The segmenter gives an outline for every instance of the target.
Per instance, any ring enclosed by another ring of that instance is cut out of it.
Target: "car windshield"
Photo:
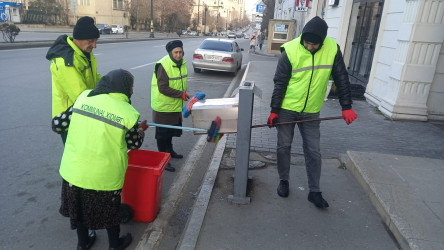
[[[106,26],[103,24],[97,24],[96,26],[100,28],[104,28]]]
[[[232,44],[227,42],[223,42],[215,40],[206,40],[201,44],[200,49],[215,50],[230,52],[232,51]]]

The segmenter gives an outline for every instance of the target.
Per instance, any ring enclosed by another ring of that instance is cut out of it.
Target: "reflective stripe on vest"
[[[161,112],[182,112],[182,108],[186,103],[180,98],[175,98],[164,95],[159,92],[157,78],[157,72],[154,72],[151,83],[151,107],[154,111]],[[180,70],[176,65],[171,59],[168,54],[160,60],[156,64],[154,70],[158,69],[157,65],[160,63],[165,70],[169,78],[169,87],[181,91],[186,92],[187,86],[187,67],[184,58]]]
[[[63,179],[76,186],[86,189],[111,191],[109,190],[118,190],[122,188],[125,174],[128,163],[126,136],[127,128],[132,128],[138,121],[140,114],[128,102],[128,98],[125,94],[115,93],[105,94],[87,97],[91,90],[87,90],[82,93],[74,104],[68,135],[59,171]]]
[[[124,130],[127,131],[130,129],[128,128],[123,125],[116,122],[110,120],[104,117],[82,110],[74,108],[73,111],[74,113],[78,113],[82,115],[87,116],[94,119],[104,122],[110,125]]]
[[[336,54],[338,49],[335,41],[329,37],[325,38],[322,46],[313,56],[300,42],[300,36],[298,38],[282,45],[285,50],[292,67],[292,72],[284,99],[281,106],[284,109],[290,110],[298,112],[315,113],[319,112],[323,105],[328,83]]]

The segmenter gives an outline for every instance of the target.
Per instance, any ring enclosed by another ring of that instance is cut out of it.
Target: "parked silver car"
[[[236,75],[242,64],[242,52],[244,49],[240,48],[236,42],[232,40],[225,39],[211,38],[206,38],[199,47],[199,48],[195,50],[192,61],[194,72],[199,73],[203,70],[212,70],[217,71],[230,72],[234,75]]]

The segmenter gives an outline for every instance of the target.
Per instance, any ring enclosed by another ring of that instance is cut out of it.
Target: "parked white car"
[[[123,34],[124,32],[123,26],[122,25],[118,25],[114,24],[110,27],[112,28],[112,33],[115,34]]]

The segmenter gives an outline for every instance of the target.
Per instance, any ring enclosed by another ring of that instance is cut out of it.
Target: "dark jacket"
[[[283,99],[284,99],[289,81],[292,73],[292,67],[290,61],[287,56],[286,52],[282,48],[282,53],[278,63],[274,78],[273,77],[274,85],[275,83],[270,105],[272,113],[279,113]],[[335,83],[336,91],[338,94],[340,104],[343,110],[351,109],[352,102],[351,95],[349,78],[339,45],[338,46],[338,51],[335,57],[331,74]],[[303,39],[305,33],[312,33],[318,35],[324,40],[327,33],[327,27],[324,21],[314,18],[307,23],[304,28],[301,35]],[[316,52],[312,55],[315,56]],[[303,42],[301,38],[301,43]]]

